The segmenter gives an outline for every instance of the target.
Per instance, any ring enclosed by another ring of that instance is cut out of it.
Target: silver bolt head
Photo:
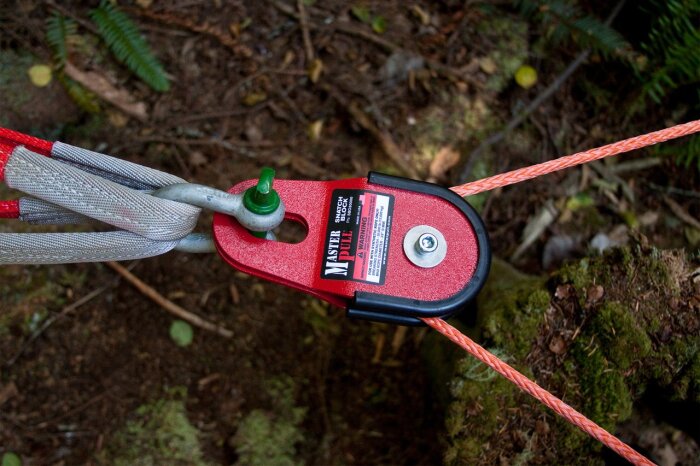
[[[439,243],[437,238],[434,234],[430,233],[423,233],[418,239],[415,244],[416,251],[420,254],[429,254],[435,252],[438,248]]]

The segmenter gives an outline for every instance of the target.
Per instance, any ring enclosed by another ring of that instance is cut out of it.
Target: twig
[[[345,108],[360,126],[371,134],[377,140],[388,157],[406,174],[413,178],[419,178],[418,173],[414,167],[410,165],[406,159],[405,154],[394,141],[390,134],[380,129],[365,112],[361,110],[355,102],[350,102],[333,87],[325,83],[320,86],[325,90],[341,105]]]
[[[700,199],[700,192],[686,190],[670,186],[663,186],[650,182],[645,183],[652,189],[657,191],[675,195],[680,196],[693,198]]]
[[[245,55],[241,46],[229,33],[216,26],[212,25],[207,22],[200,24],[187,17],[180,16],[169,12],[157,12],[146,9],[138,8],[128,8],[127,11],[140,15],[146,18],[185,29],[197,33],[207,35],[215,39],[220,43],[238,55]]]
[[[299,20],[300,25],[305,49],[307,65],[311,64],[315,58],[315,56],[310,36],[308,21],[308,19],[304,5],[303,0],[297,0],[297,5]]]
[[[205,320],[198,316],[190,312],[162,296],[159,292],[142,281],[123,266],[115,262],[106,262],[107,265],[132,284],[135,288],[162,308],[174,315],[188,322],[193,325],[227,338],[233,337],[233,332],[225,328]]]
[[[683,209],[680,205],[668,196],[664,196],[664,201],[669,207],[673,213],[675,215],[683,221],[689,225],[699,230],[700,230],[700,222]]]
[[[659,165],[663,162],[661,158],[651,157],[653,158],[646,158],[619,163],[613,166],[609,167],[609,171],[614,174],[620,174],[625,173],[652,168]]]
[[[561,86],[588,58],[591,53],[591,49],[589,48],[580,53],[558,77],[521,112],[513,117],[502,130],[493,134],[481,142],[470,154],[459,178],[459,183],[465,183],[468,179],[472,171],[474,164],[486,149],[504,139],[507,134],[525,121],[531,113],[535,111],[541,104],[552,96]],[[622,8],[626,0],[620,0],[609,15],[605,22],[606,25],[610,25]]]

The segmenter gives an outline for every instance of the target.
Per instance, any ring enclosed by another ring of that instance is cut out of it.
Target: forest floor
[[[186,2],[125,7],[163,63],[173,83],[170,92],[153,93],[119,64],[86,51],[97,47],[84,25],[82,51],[69,58],[81,69],[97,70],[148,108],[143,122],[103,103],[103,112],[90,115],[75,105],[57,81],[38,89],[25,77],[28,66],[51,60],[43,29],[55,7],[26,1],[0,7],[4,31],[0,41],[0,125],[107,153],[222,189],[256,176],[263,165],[276,168],[278,178],[323,179],[365,176],[370,169],[455,185],[473,149],[540,93],[577,54],[558,51],[553,57],[533,51],[531,26],[505,4],[498,15],[466,2],[368,2],[369,25],[345,2],[332,0],[303,7],[309,20],[300,22],[297,2]],[[119,433],[158,399],[183,403],[189,424],[196,430],[204,464],[232,464],[242,458],[241,428],[254,412],[264,412],[278,436],[282,425],[303,433],[281,457],[310,464],[438,464],[444,452],[444,406],[432,394],[429,370],[420,356],[426,329],[405,329],[345,319],[344,312],[297,292],[235,272],[218,257],[173,253],[132,264],[134,274],[180,306],[234,330],[234,338],[225,339],[196,328],[193,345],[178,348],[168,335],[172,317],[103,264],[38,267],[11,266],[0,269],[0,450],[20,453],[26,464],[110,464],[121,455]],[[571,258],[580,257],[601,245],[625,244],[632,230],[640,231],[655,247],[698,250],[700,232],[692,222],[700,214],[699,175],[647,150],[606,163],[570,170],[473,199],[488,226],[494,253],[532,274],[544,274]],[[628,123],[607,104],[623,84],[611,83],[594,59],[580,70],[584,78],[567,80],[518,130],[471,162],[473,178],[535,163],[674,123],[674,112],[658,109]],[[513,83],[513,71],[526,62],[539,70],[539,82],[527,91]],[[88,23],[88,7],[72,4],[59,11]],[[310,54],[323,62],[318,82],[309,79]],[[3,221],[0,231],[29,231],[29,227]],[[280,389],[292,399],[280,409]],[[212,217],[205,214],[199,227],[204,232]]]

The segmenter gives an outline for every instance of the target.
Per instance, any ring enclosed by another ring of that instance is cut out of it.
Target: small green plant
[[[183,347],[187,347],[192,343],[194,334],[192,327],[186,322],[181,320],[176,320],[171,323],[169,333],[171,338],[178,346]]]
[[[387,24],[385,18],[379,15],[374,15],[366,6],[362,5],[356,5],[351,8],[352,14],[360,21],[371,26],[374,31],[379,34],[383,34],[386,30]]]
[[[123,12],[106,0],[102,0],[98,8],[92,10],[91,17],[98,27],[99,33],[118,60],[122,62],[154,90],[162,92],[169,90],[170,84],[162,66],[153,54],[134,23]]]
[[[12,452],[7,452],[2,455],[2,460],[0,463],[1,466],[22,466],[22,462],[19,456]]]

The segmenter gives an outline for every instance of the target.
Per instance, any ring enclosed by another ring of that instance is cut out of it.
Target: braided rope
[[[700,131],[700,119],[650,133],[634,137],[582,152],[504,173],[450,188],[461,196],[467,196],[524,181],[560,170],[607,157],[653,145],[673,139],[692,134]]]
[[[635,465],[653,465],[653,463],[629,446],[566,403],[550,393],[444,321],[438,318],[422,318],[424,322],[513,383],[519,388],[547,406],[562,417],[611,449]],[[528,180],[563,169],[642,148],[695,133],[700,132],[700,119],[627,139],[603,146],[475,181],[451,188],[454,192],[463,197]]]
[[[532,381],[512,367],[494,355],[449,324],[438,318],[422,318],[424,322],[491,368],[513,383],[519,388],[547,406],[572,424],[576,426],[614,451],[634,465],[652,466],[655,464],[566,403]]]

